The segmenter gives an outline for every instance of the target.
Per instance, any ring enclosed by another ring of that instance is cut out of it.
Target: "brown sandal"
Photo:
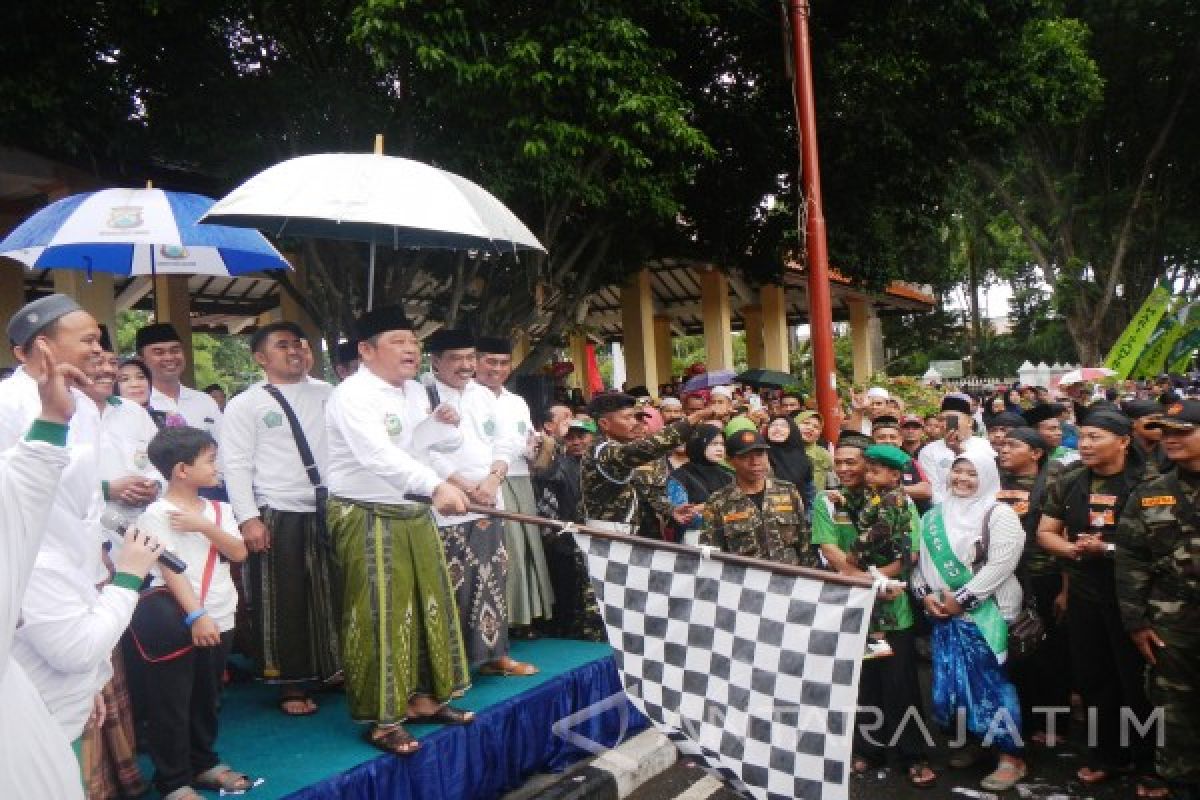
[[[207,790],[229,792],[245,792],[253,788],[254,784],[247,775],[236,772],[230,767],[222,764],[216,766],[197,775],[193,782],[196,787]]]
[[[923,789],[933,787],[937,781],[937,775],[928,762],[921,761],[912,764],[908,766],[907,771],[908,778],[910,785],[916,788]]]
[[[454,707],[447,704],[430,714],[416,715],[409,716],[406,722],[413,724],[430,724],[463,725],[469,724],[475,720],[475,712]]]
[[[494,662],[481,666],[478,674],[493,676],[531,676],[539,673],[538,668],[532,664],[510,659],[506,662]]]
[[[284,715],[292,717],[300,717],[309,716],[317,713],[319,706],[306,694],[301,693],[282,696],[278,699],[278,707]]]
[[[399,756],[411,755],[420,749],[420,742],[400,725],[393,726],[373,726],[364,734],[364,738],[368,743],[381,750]]]

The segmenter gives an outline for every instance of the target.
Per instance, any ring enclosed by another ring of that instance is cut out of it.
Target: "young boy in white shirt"
[[[163,496],[148,507],[137,523],[140,530],[153,533],[188,566],[182,575],[158,568],[153,584],[166,586],[180,607],[180,625],[190,629],[191,649],[144,663],[149,751],[156,768],[155,787],[166,800],[200,800],[193,787],[233,791],[253,788],[249,778],[220,763],[214,748],[217,732],[218,703],[225,663],[232,641],[237,597],[228,562],[242,562],[248,554],[229,504],[201,498],[199,490],[218,485],[217,444],[209,433],[192,427],[162,429],[148,444],[148,458],[169,483]]]

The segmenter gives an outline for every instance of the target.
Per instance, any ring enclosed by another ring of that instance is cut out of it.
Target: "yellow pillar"
[[[853,353],[853,379],[856,384],[863,385],[869,382],[878,365],[873,363],[872,350],[870,343],[870,316],[867,301],[860,298],[849,298],[847,302]]]
[[[155,322],[172,324],[180,337],[187,357],[187,365],[181,380],[185,385],[194,386],[195,381],[194,356],[192,345],[192,330],[190,318],[190,294],[187,275],[157,275],[154,279],[154,306]]]
[[[765,357],[763,367],[790,373],[790,366],[786,302],[784,286],[769,284],[762,287],[760,292],[762,315],[764,353]]]
[[[25,271],[16,261],[2,261],[0,265],[0,323],[6,324],[25,303],[25,291],[24,287]],[[10,346],[5,340],[5,346],[0,349],[0,367],[7,366],[16,366],[17,362]]]
[[[570,334],[568,344],[568,356],[575,369],[569,377],[568,381],[573,388],[581,388],[585,400],[590,400],[592,395],[586,379],[587,373],[587,349],[588,339],[585,333],[580,332]]]
[[[670,317],[663,315],[657,315],[653,317],[654,327],[654,338],[658,383],[668,383],[672,374],[672,337]],[[654,396],[658,396],[658,386],[649,387]]]
[[[117,338],[115,292],[113,275],[109,273],[93,273],[90,282],[85,271],[61,269],[52,271],[54,291],[66,295],[74,299],[100,323],[107,327],[114,346],[117,347]]]
[[[731,315],[728,280],[724,274],[714,268],[700,272],[702,318],[706,351],[706,366],[709,371],[733,369],[733,361]]]
[[[654,341],[654,313],[650,271],[643,269],[631,276],[621,290],[623,348],[626,364],[627,387],[644,386],[653,393],[657,392],[658,379],[657,358]]]
[[[512,364],[515,369],[528,356],[531,350],[531,345],[529,336],[526,331],[521,331],[512,336]]]
[[[741,306],[741,314],[743,319],[746,342],[747,364],[749,368],[761,368],[765,366],[762,318],[762,306],[755,304]]]
[[[321,331],[304,308],[287,289],[280,285],[280,319],[300,325],[314,356],[313,377],[323,377],[323,352]],[[294,254],[286,254],[287,260],[294,266],[290,278],[298,291],[305,292],[307,285],[307,271],[302,257]]]

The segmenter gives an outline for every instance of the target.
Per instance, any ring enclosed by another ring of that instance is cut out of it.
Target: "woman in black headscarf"
[[[702,424],[695,430],[687,443],[686,450],[689,461],[675,471],[673,477],[679,482],[686,493],[688,503],[703,505],[712,493],[731,484],[733,479],[732,473],[722,465],[724,458],[724,442],[719,428],[709,424]]]
[[[812,463],[806,451],[806,446],[799,429],[793,419],[785,414],[780,414],[773,417],[767,427],[765,437],[770,447],[768,455],[774,477],[794,484],[801,493],[807,506],[811,508],[814,492]]]

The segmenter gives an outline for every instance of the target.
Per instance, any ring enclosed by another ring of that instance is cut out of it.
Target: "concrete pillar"
[[[106,326],[115,347],[117,334],[114,277],[111,273],[93,273],[90,282],[86,272],[76,270],[60,269],[52,271],[54,291],[72,297],[100,323]]]
[[[762,315],[764,354],[765,358],[763,366],[768,369],[790,372],[790,366],[786,300],[784,286],[769,284],[761,287],[760,292]]]
[[[847,300],[853,351],[853,366],[854,382],[864,386],[875,373],[884,369],[884,364],[881,320],[877,316],[868,300],[860,298],[851,298]]]
[[[654,340],[658,381],[659,385],[668,382],[672,374],[672,334],[670,317],[663,315],[655,315],[654,320]],[[653,395],[658,396],[658,385],[649,387]]]
[[[650,270],[643,269],[631,276],[621,290],[623,349],[626,361],[628,387],[645,386],[653,393],[657,392],[658,378],[657,357],[654,340],[655,324]]]
[[[726,276],[714,268],[699,272],[701,291],[702,318],[706,351],[706,366],[709,371],[734,369],[733,362],[731,316],[728,281]]]
[[[569,335],[568,346],[568,356],[575,369],[568,378],[568,384],[575,388],[581,388],[585,402],[590,400],[592,395],[587,379],[587,349],[588,339],[585,333],[573,333]]]
[[[284,321],[296,323],[303,331],[314,356],[313,376],[319,378],[324,376],[323,336],[319,327],[303,307],[286,288],[280,285],[280,318]],[[295,254],[284,254],[294,268],[290,278],[295,287],[303,294],[307,289],[307,270],[302,256]]]
[[[156,275],[154,279],[154,322],[170,322],[179,334],[187,357],[187,366],[182,377],[182,382],[186,385],[194,387],[195,377],[192,329],[190,318],[190,293],[188,284],[189,278],[185,275]]]
[[[752,369],[765,367],[764,357],[763,322],[762,307],[757,304],[742,305],[741,312],[744,324],[744,333],[746,342],[747,366]]]
[[[21,265],[14,261],[0,261],[0,322],[6,326],[8,322],[25,303],[25,291],[24,286],[25,272]],[[17,365],[17,361],[6,339],[4,345],[0,350],[0,367]]]

